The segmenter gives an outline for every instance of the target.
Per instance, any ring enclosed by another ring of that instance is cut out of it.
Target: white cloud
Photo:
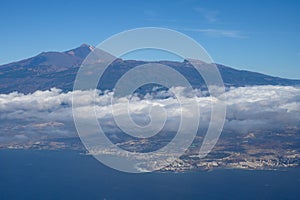
[[[248,37],[242,32],[238,30],[233,30],[215,29],[202,29],[190,28],[181,29],[184,31],[189,31],[202,33],[206,35],[211,37],[222,38],[222,37],[229,38],[237,38],[241,39],[246,38]]]
[[[22,140],[27,140],[27,138],[38,138],[42,135],[51,137],[60,136],[73,136],[76,134],[73,122],[72,113],[72,94],[81,103],[74,109],[82,114],[82,117],[88,120],[92,117],[87,111],[95,105],[96,114],[101,124],[106,131],[114,132],[119,130],[113,120],[112,115],[111,97],[113,96],[113,92],[87,91],[76,91],[64,93],[58,89],[53,89],[46,91],[37,91],[32,94],[25,95],[20,93],[0,94],[0,141],[4,141],[6,137]],[[225,127],[226,130],[244,133],[255,130],[284,130],[288,127],[300,128],[300,88],[288,86],[253,86],[249,87],[230,88],[226,93],[227,99],[227,117]],[[154,107],[158,109],[164,110],[167,115],[167,120],[165,126],[165,130],[176,131],[180,122],[180,117],[182,110],[173,94],[180,95],[183,104],[187,105],[191,103],[191,96],[195,95],[201,111],[201,122],[207,124],[210,119],[211,100],[215,98],[208,97],[204,95],[198,90],[188,91],[181,88],[173,88],[168,91],[160,91],[154,95],[150,94],[146,95],[143,99],[136,97],[131,98],[128,106],[126,97],[114,100],[114,114],[121,119],[128,114],[127,109],[128,107],[134,122],[141,126],[145,126],[151,121],[150,112],[152,116],[153,127],[160,125],[159,121],[154,119],[163,120],[163,112],[151,112]],[[194,115],[189,115],[190,119],[192,119]],[[97,94],[94,100],[94,94]]]
[[[219,11],[215,10],[210,10],[200,7],[195,7],[194,9],[195,11],[200,13],[208,22],[212,23],[218,21],[218,19]]]

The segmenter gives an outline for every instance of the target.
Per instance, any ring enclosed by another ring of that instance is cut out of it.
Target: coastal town
[[[295,132],[287,134],[280,134],[264,135],[257,133],[250,133],[245,136],[222,137],[212,151],[205,157],[200,159],[198,146],[191,146],[188,151],[169,165],[165,166],[165,163],[155,162],[149,162],[146,168],[151,171],[168,172],[184,172],[194,170],[205,171],[219,168],[236,169],[261,170],[271,170],[292,167],[300,167],[300,149],[297,145],[299,140],[299,135]],[[87,155],[103,154],[107,155],[124,156],[129,156],[127,153],[121,154],[112,148],[98,149],[88,152],[82,144],[79,138],[70,138],[68,139],[63,138],[58,139],[35,141],[31,141],[24,143],[20,143],[0,144],[0,149],[24,149],[47,150],[66,150],[66,149],[78,151]],[[141,150],[141,147],[147,146],[147,140],[143,140],[141,141],[128,141],[117,144],[120,146],[131,148],[131,151]],[[146,153],[144,156],[140,157],[141,161],[148,159]],[[268,142],[261,142],[263,138],[259,137],[268,137]],[[279,141],[278,137],[282,137]],[[160,156],[167,156],[165,154]]]

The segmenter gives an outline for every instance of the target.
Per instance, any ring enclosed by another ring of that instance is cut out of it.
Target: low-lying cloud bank
[[[90,91],[75,91],[64,93],[59,89],[54,88],[47,91],[37,91],[31,94],[26,95],[15,92],[8,94],[0,94],[0,142],[19,141],[27,141],[31,139],[36,139],[54,137],[67,137],[76,135],[72,112],[72,95],[79,104],[73,108],[76,112],[82,113],[82,118],[89,120],[92,116],[85,111],[93,105],[100,123],[106,132],[115,132],[119,131],[113,119],[113,114],[121,119],[128,114],[128,107],[133,121],[140,126],[144,126],[151,122],[153,127],[162,125],[158,121],[152,119],[160,119],[167,118],[167,122],[165,125],[165,130],[176,131],[180,122],[180,117],[182,109],[174,95],[181,97],[183,105],[189,105],[192,95],[199,104],[201,116],[201,126],[209,123],[210,117],[211,101],[215,101],[218,99],[207,96],[199,90],[187,91],[182,88],[172,88],[168,91],[160,91],[153,94],[148,94],[142,98],[137,96],[131,97],[128,105],[128,98],[124,98],[114,99],[113,104],[114,109],[112,114],[112,103],[113,92]],[[289,86],[252,86],[248,87],[231,88],[226,92],[227,100],[227,115],[224,129],[230,131],[245,133],[258,130],[273,130],[300,129],[300,88]],[[150,112],[155,107],[159,107],[163,112]]]

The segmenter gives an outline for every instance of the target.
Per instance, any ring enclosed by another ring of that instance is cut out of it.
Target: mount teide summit
[[[43,52],[34,57],[0,66],[0,93],[9,93],[15,91],[23,93],[31,93],[37,90],[46,90],[55,87],[68,91],[73,89],[73,84],[78,70],[81,64],[89,53],[95,48],[86,44],[84,44],[79,47],[65,52]],[[193,87],[200,88],[204,86],[204,81],[194,68],[186,61],[182,62],[166,61],[157,61],[153,62],[117,59],[105,72],[102,80],[100,80],[99,89],[112,89],[117,80],[126,72],[130,69],[142,64],[151,63],[158,63],[167,65],[177,70],[185,76],[189,80]],[[259,73],[241,70],[237,70],[223,65],[217,64],[219,70],[226,86],[235,86],[272,85],[300,85],[300,80],[293,80],[270,76]]]

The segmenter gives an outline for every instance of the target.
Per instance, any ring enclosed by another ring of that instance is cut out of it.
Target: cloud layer
[[[32,139],[63,137],[75,136],[76,132],[72,116],[72,95],[80,104],[73,109],[77,112],[82,113],[81,117],[87,121],[94,116],[87,112],[91,107],[94,107],[97,118],[105,131],[111,133],[120,131],[112,116],[117,116],[121,119],[128,115],[128,109],[132,119],[138,126],[143,127],[149,125],[154,129],[162,125],[161,120],[166,120],[164,130],[169,131],[176,131],[180,123],[180,117],[184,107],[180,106],[175,96],[180,96],[183,105],[188,105],[195,102],[191,101],[192,95],[199,104],[201,116],[201,122],[200,126],[206,126],[210,120],[211,101],[217,101],[217,98],[210,97],[198,90],[187,91],[183,88],[172,88],[168,91],[159,91],[152,94],[148,94],[142,98],[136,96],[130,97],[129,102],[127,97],[116,99],[111,103],[114,92],[88,91],[76,91],[64,93],[59,89],[54,88],[47,91],[37,91],[31,94],[26,95],[16,92],[8,94],[0,94],[0,142],[25,141]],[[242,134],[260,130],[272,130],[283,131],[287,129],[300,129],[300,88],[288,86],[254,86],[250,87],[231,88],[226,92],[227,100],[227,115],[224,129],[228,131],[237,132]],[[193,118],[192,111],[189,117]]]

